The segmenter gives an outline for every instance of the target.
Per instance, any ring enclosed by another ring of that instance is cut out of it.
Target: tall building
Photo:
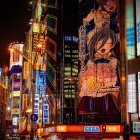
[[[61,81],[60,90],[60,96],[62,96],[61,101],[62,120],[62,123],[67,124],[72,124],[77,123],[78,120],[77,115],[78,112],[77,111],[78,102],[77,98],[78,88],[78,7],[78,1],[70,0],[72,1],[61,1],[61,5],[60,9],[61,13],[61,22],[60,20],[61,26],[60,25],[61,31],[61,41],[62,39],[61,46],[61,62],[60,60],[61,68],[61,72],[60,77]]]

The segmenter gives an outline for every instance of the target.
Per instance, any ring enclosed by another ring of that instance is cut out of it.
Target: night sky
[[[28,32],[30,26],[29,23],[31,16],[31,5],[29,5],[29,0],[3,0],[1,4],[0,13],[0,67],[1,67],[5,64],[9,64],[9,54],[10,54],[8,50],[8,46],[13,42],[24,42],[25,38],[26,32]]]

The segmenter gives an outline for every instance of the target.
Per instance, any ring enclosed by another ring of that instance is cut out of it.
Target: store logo
[[[100,130],[99,126],[85,126],[84,128],[84,132],[100,132]]]

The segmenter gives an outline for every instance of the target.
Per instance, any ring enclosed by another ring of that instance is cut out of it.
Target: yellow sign
[[[40,23],[36,22],[34,22],[33,25],[33,32],[40,33]]]
[[[104,131],[110,133],[115,132],[120,133],[121,131],[120,125],[106,125],[106,131]]]
[[[65,125],[59,125],[57,126],[56,127],[56,131],[59,132],[67,132],[67,126]]]
[[[20,96],[20,91],[13,91],[13,97],[18,96]]]

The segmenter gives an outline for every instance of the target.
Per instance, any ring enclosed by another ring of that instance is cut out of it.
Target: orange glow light
[[[110,133],[114,132],[119,133],[121,132],[121,126],[119,125],[106,125],[106,132]]]

